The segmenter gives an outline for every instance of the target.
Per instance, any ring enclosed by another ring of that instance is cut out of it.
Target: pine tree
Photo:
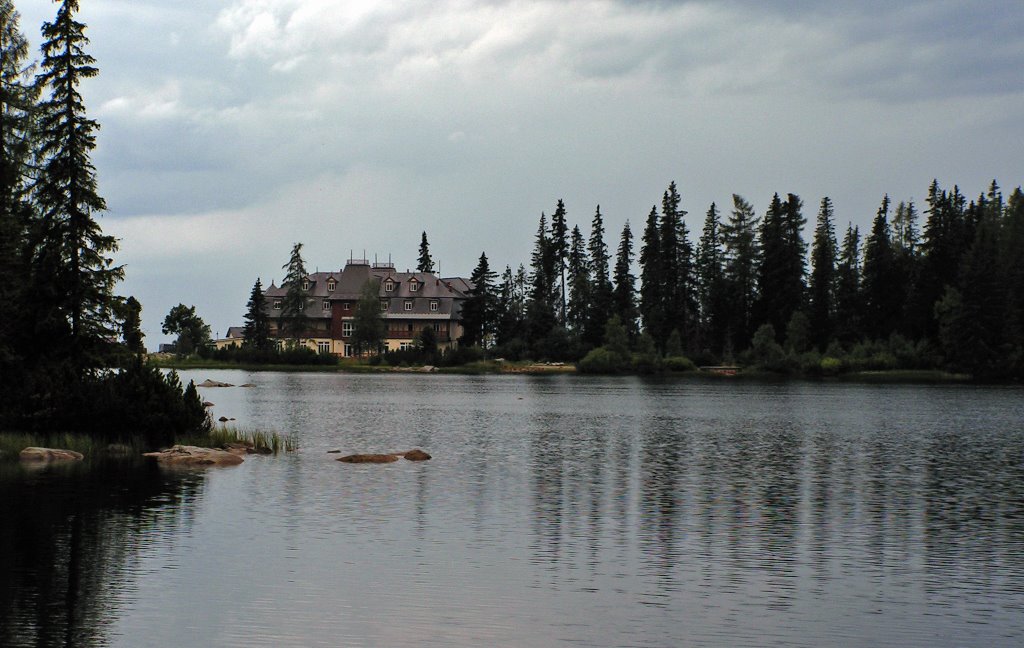
[[[256,279],[246,306],[245,322],[243,328],[243,346],[260,351],[265,351],[271,349],[269,318],[266,305],[266,298],[263,292],[260,278]]]
[[[532,345],[540,341],[548,335],[557,323],[555,308],[555,285],[556,255],[548,233],[546,217],[542,212],[537,232],[534,251],[531,258],[530,291],[526,314],[528,342]]]
[[[612,287],[609,274],[609,253],[604,237],[603,217],[598,204],[592,221],[588,249],[592,282],[590,293],[589,307],[583,337],[584,341],[593,346],[599,346],[603,337],[606,323],[611,315],[613,299],[612,294]]]
[[[139,301],[133,296],[129,296],[124,303],[125,314],[122,324],[122,339],[126,347],[130,353],[140,355],[146,352],[143,342],[144,335],[141,330],[141,313],[142,307]]]
[[[583,333],[590,310],[590,302],[592,283],[591,265],[584,238],[578,226],[574,226],[571,235],[571,242],[568,260],[568,283],[567,324],[569,329],[579,335]]]
[[[659,339],[663,335],[665,324],[662,306],[661,257],[661,244],[657,209],[653,205],[647,218],[643,234],[639,260],[641,268],[641,283],[639,307],[644,330],[654,338]]]
[[[637,321],[638,317],[636,297],[635,277],[631,271],[633,257],[632,236],[630,225],[627,219],[622,231],[617,251],[613,277],[613,313],[618,316],[630,339],[636,339],[639,333]]]
[[[725,261],[724,270],[728,298],[729,324],[728,329],[732,348],[738,350],[746,349],[750,343],[754,325],[753,310],[757,295],[757,270],[760,253],[756,233],[759,220],[755,217],[752,205],[740,196],[733,194],[733,209],[727,221],[721,227]]]
[[[698,303],[701,321],[701,338],[704,350],[714,355],[722,354],[725,346],[726,320],[727,313],[723,264],[724,260],[721,242],[720,219],[716,204],[712,203],[707,211],[701,237],[698,246],[696,266],[698,293]]]
[[[353,317],[353,328],[350,340],[356,351],[357,355],[361,356],[367,352],[379,352],[385,335],[385,323],[381,316],[380,281],[375,279],[369,279],[362,286]]]
[[[836,271],[836,295],[835,338],[844,343],[850,343],[861,339],[863,335],[861,327],[862,312],[860,252],[860,240],[858,228],[849,223],[843,242]]]
[[[1005,282],[1005,301],[1003,337],[1007,356],[1008,371],[1016,378],[1024,378],[1024,193],[1019,186],[1010,195],[1005,208],[1002,242],[999,265]]]
[[[473,285],[468,297],[463,306],[462,319],[464,332],[461,342],[466,345],[480,345],[485,349],[488,345],[488,341],[495,332],[495,317],[497,305],[497,298],[495,294],[494,281],[497,275],[490,270],[486,254],[482,252],[478,264],[471,275],[470,281]]]
[[[498,290],[497,309],[497,344],[503,347],[516,339],[521,339],[523,335],[525,296],[512,271],[511,267],[507,265],[501,277],[501,282]],[[520,271],[525,275],[525,271],[520,265]]]
[[[421,240],[419,248],[419,255],[417,268],[417,272],[424,273],[433,273],[435,265],[430,254],[426,232],[422,231]]]
[[[896,329],[899,324],[904,295],[898,292],[898,280],[896,260],[892,247],[888,222],[889,199],[886,194],[874,220],[871,233],[865,243],[863,274],[864,331],[871,339],[887,339]]]
[[[278,329],[281,336],[292,338],[293,344],[297,344],[306,331],[308,324],[306,309],[309,303],[308,274],[301,253],[303,243],[295,243],[292,249],[289,261],[281,268],[286,271],[282,284],[288,288],[283,299]]]
[[[789,194],[784,202],[776,193],[761,224],[761,262],[758,275],[758,298],[755,311],[755,318],[758,322],[771,324],[777,335],[783,332],[792,314],[802,307],[805,289],[803,281],[805,248],[801,234],[805,221],[801,214],[802,203],[797,195]]]
[[[30,47],[19,27],[19,15],[10,0],[0,0],[0,300],[11,313],[24,312],[22,302],[25,279],[30,273],[27,255],[31,208],[25,197],[31,172],[32,142],[31,137],[32,117],[38,94],[32,67],[25,64]],[[24,385],[24,364],[15,359],[24,347],[32,343],[34,337],[28,329],[33,324],[30,317],[0,317],[0,388],[9,399],[16,400],[14,389]]]
[[[836,279],[836,267],[837,245],[833,221],[833,207],[831,201],[827,196],[821,200],[815,229],[811,256],[812,270],[810,278],[809,293],[810,302],[809,317],[812,342],[818,349],[823,351],[831,340],[834,326]]]
[[[559,199],[551,220],[550,240],[556,260],[556,271],[558,276],[560,297],[558,309],[558,321],[562,326],[566,326],[566,279],[565,274],[568,251],[566,211],[563,200]]]
[[[114,286],[123,278],[123,267],[114,265],[109,255],[118,249],[116,238],[104,234],[94,216],[107,208],[97,191],[96,173],[89,156],[96,145],[97,123],[86,116],[84,103],[78,87],[82,80],[97,76],[93,58],[83,50],[89,41],[84,34],[85,25],[73,19],[79,4],[77,0],[64,0],[59,7],[56,19],[43,25],[42,62],[38,82],[50,90],[50,97],[39,105],[38,131],[41,168],[34,192],[40,219],[40,250],[36,257],[33,289],[47,283],[49,290],[40,290],[43,300],[52,298],[44,314],[46,325],[60,330],[60,321],[67,322],[65,351],[79,372],[101,366],[112,335],[117,331],[113,316],[119,302],[113,293]]]
[[[685,223],[686,212],[680,208],[681,199],[673,181],[663,195],[661,219],[659,225],[660,252],[661,308],[664,325],[660,336],[654,336],[658,346],[663,349],[669,331],[678,329],[683,337],[685,347],[694,347],[696,328],[697,307],[692,246]]]

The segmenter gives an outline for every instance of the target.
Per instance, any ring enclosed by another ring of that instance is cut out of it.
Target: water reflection
[[[194,473],[162,474],[154,465],[120,461],[82,465],[23,468],[17,465],[0,464],[0,518],[5,521],[0,532],[0,554],[4,557],[0,573],[0,646],[92,646],[105,644],[112,615],[117,613],[124,592],[132,587],[131,565],[140,546],[169,527],[189,527],[191,502],[201,495],[201,482]]]
[[[0,645],[138,645],[142,636],[152,644],[261,646],[296,645],[398,645],[414,636],[420,645],[787,645],[1016,645],[1024,632],[1024,406],[1017,390],[732,383],[633,379],[262,374],[211,376],[255,388],[218,391],[211,399],[245,425],[300,435],[301,451],[288,457],[262,458],[205,477],[105,476],[37,477],[2,481],[5,519],[27,521],[0,534],[6,562],[0,587]],[[325,451],[395,451],[416,446],[435,455],[431,462],[345,467]],[[68,484],[82,493],[59,502]],[[202,547],[202,560],[190,563],[191,547]]]

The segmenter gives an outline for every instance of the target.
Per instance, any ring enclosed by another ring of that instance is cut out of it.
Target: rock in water
[[[417,448],[406,452],[403,456],[406,460],[415,461],[422,461],[429,460],[432,458],[430,454],[427,453],[422,450]]]
[[[210,379],[206,379],[205,381],[197,385],[197,387],[202,387],[206,388],[215,387],[232,387],[232,384],[218,381],[214,381]]]
[[[180,445],[176,445],[171,448],[157,452],[145,453],[144,456],[155,458],[160,465],[177,466],[214,466],[237,465],[244,461],[242,457],[230,452],[223,450]]]
[[[338,458],[337,461],[348,463],[390,463],[398,460],[398,455],[390,454],[354,454]]]
[[[20,451],[19,457],[21,461],[30,462],[51,462],[80,461],[84,458],[82,454],[74,451],[63,449],[56,449],[37,447],[27,447]]]

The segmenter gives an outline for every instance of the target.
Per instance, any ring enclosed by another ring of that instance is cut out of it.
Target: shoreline
[[[629,377],[642,376],[724,381],[763,381],[782,382],[793,381],[880,384],[947,384],[1020,386],[1019,380],[991,381],[976,380],[971,375],[930,369],[918,370],[862,370],[831,375],[789,374],[774,373],[753,368],[740,368],[735,374],[729,375],[703,370],[680,372],[669,371],[648,373],[625,371],[612,374],[583,374],[572,363],[535,363],[482,361],[453,367],[371,365],[345,362],[334,365],[255,364],[205,360],[189,360],[181,361],[150,357],[150,362],[162,369],[185,370],[236,370],[258,372],[278,372],[404,374],[481,375],[531,375],[610,376]]]

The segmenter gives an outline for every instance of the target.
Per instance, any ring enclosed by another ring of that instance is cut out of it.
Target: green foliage
[[[807,351],[811,345],[811,327],[809,318],[801,311],[795,311],[790,318],[786,328],[786,336],[785,347],[788,352],[797,354],[801,354]]]
[[[243,346],[259,351],[269,350],[273,344],[270,338],[270,326],[266,299],[261,284],[261,280],[257,278],[250,295],[249,301],[247,302],[245,320],[243,328]]]
[[[286,293],[281,302],[281,311],[279,319],[279,329],[282,335],[289,337],[296,343],[303,337],[308,327],[308,317],[305,312],[309,302],[308,275],[301,253],[303,243],[294,243],[289,260],[282,268],[286,271],[282,285],[287,287]]]
[[[246,346],[231,345],[227,347],[216,349],[209,348],[201,355],[206,358],[219,361],[243,364],[266,365],[292,365],[329,366],[338,364],[338,357],[329,353],[319,353],[305,346],[290,346],[279,349],[275,346],[263,350]]]
[[[754,364],[767,371],[780,372],[785,372],[789,370],[788,358],[782,348],[776,341],[774,327],[770,324],[763,324],[757,330],[752,339],[750,357]]]
[[[197,314],[194,306],[187,307],[183,304],[178,304],[169,311],[162,324],[162,333],[170,335],[177,335],[176,351],[179,356],[185,356],[210,346],[211,342],[210,328]]]
[[[693,361],[684,356],[667,356],[661,360],[661,367],[668,371],[681,373],[682,372],[696,371],[697,367]]]
[[[121,328],[122,330],[122,338],[128,351],[133,354],[143,354],[146,350],[142,341],[144,336],[141,330],[141,314],[142,306],[132,295],[124,301],[124,316]]]
[[[647,374],[656,372],[661,369],[661,361],[658,355],[654,338],[645,332],[638,337],[635,351],[632,356],[632,369],[638,373]]]
[[[611,352],[604,346],[591,350],[578,364],[578,368],[581,373],[590,374],[608,374],[617,373],[628,366],[624,364],[621,356]]]
[[[422,231],[421,240],[419,248],[419,255],[418,259],[417,272],[424,273],[434,273],[434,262],[430,254],[426,232]]]
[[[353,330],[351,341],[358,355],[362,355],[367,351],[376,352],[381,346],[385,333],[385,324],[381,316],[380,281],[372,279],[366,282],[361,289],[360,298],[356,305],[353,321]]]

